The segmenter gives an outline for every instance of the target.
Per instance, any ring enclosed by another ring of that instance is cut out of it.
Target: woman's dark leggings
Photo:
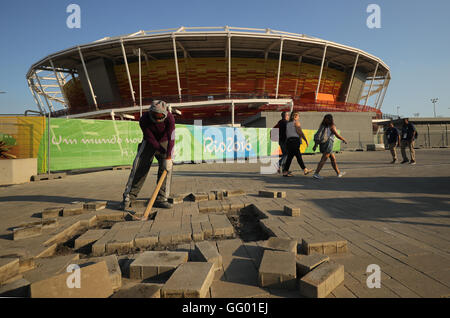
[[[294,155],[297,159],[297,161],[300,166],[303,170],[306,168],[302,158],[302,156],[300,152],[300,138],[289,138],[286,143],[286,147],[288,152],[287,158],[283,169],[283,172],[288,172]]]

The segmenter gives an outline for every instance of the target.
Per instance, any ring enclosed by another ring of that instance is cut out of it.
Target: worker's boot
[[[167,201],[167,198],[162,197],[158,196],[154,204],[154,207],[161,208],[169,209],[172,208],[173,205]]]

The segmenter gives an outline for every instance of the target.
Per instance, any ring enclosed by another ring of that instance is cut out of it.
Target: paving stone
[[[168,198],[168,202],[172,204],[179,204],[184,202],[184,196],[178,195],[171,196]]]
[[[75,273],[65,273],[46,279],[31,284],[30,290],[32,298],[103,298],[111,296],[113,293],[112,285],[107,268],[106,262],[103,261],[98,263],[86,266],[80,268],[80,288],[69,288],[67,284],[70,275],[72,278]]]
[[[283,191],[278,191],[276,197],[279,198],[285,198],[287,197],[287,193]]]
[[[112,253],[117,252],[122,253],[130,251],[134,245],[134,241],[136,236],[139,232],[144,224],[144,222],[140,221],[132,221],[128,222],[117,223],[110,229],[117,233],[108,241],[106,245],[106,253]]]
[[[64,207],[62,212],[62,216],[65,217],[83,214],[84,213],[86,212],[84,208],[84,203],[73,203],[68,206]]]
[[[107,229],[91,229],[93,230],[89,230],[75,240],[75,246],[74,244],[75,249],[78,249],[82,247],[95,242],[105,235],[109,230]]]
[[[130,278],[135,279],[142,280],[150,278],[155,279],[167,278],[179,265],[188,261],[188,252],[154,251],[146,251],[137,256],[137,258],[130,264]]]
[[[95,256],[100,256],[106,253],[106,246],[109,241],[113,239],[117,232],[117,230],[114,230],[110,229],[110,230],[92,245],[92,255]]]
[[[17,240],[30,238],[34,237],[39,236],[42,234],[42,225],[41,224],[27,227],[22,227],[14,228],[13,231],[13,240]]]
[[[344,266],[334,263],[329,262],[325,262],[320,265],[314,269],[302,278],[300,279],[299,284],[300,292],[303,296],[311,298],[324,298],[328,296],[336,287],[344,281]]]
[[[321,264],[327,261],[329,261],[330,258],[327,256],[322,254],[312,253],[314,254],[306,255],[297,255],[296,259],[297,273],[297,277],[301,277],[305,275]]]
[[[206,201],[210,200],[209,199],[209,197],[208,193],[204,192],[202,193],[192,193],[187,197],[191,200],[195,202]]]
[[[40,258],[35,259],[35,268],[22,274],[24,278],[31,283],[32,283],[58,275],[66,272],[68,266],[74,263],[79,260],[79,254],[71,254],[67,255],[55,256],[50,257]]]
[[[227,190],[214,190],[213,192],[215,195],[215,199],[218,200],[224,200],[225,196],[226,196],[226,192],[225,191]]]
[[[219,253],[215,244],[211,242],[205,241],[202,242],[197,242],[195,245],[195,252],[194,252],[196,260],[200,261],[209,262],[213,263],[215,267],[215,270],[218,270],[222,268],[222,257]]]
[[[162,286],[159,284],[139,283],[129,288],[120,290],[114,294],[111,298],[160,298],[161,294],[160,290]]]
[[[78,264],[81,267],[100,262],[104,261],[106,264],[111,282],[113,290],[114,292],[120,289],[122,285],[122,273],[119,265],[117,255],[110,255],[103,257],[96,257],[84,259],[79,260],[74,263]]]
[[[205,298],[209,292],[209,289],[213,281],[214,275],[214,264],[206,262],[189,262],[180,265],[161,289],[161,296],[164,298]]]
[[[108,201],[93,201],[95,202],[90,202],[84,203],[83,207],[84,207],[85,210],[94,211],[96,211],[101,210],[106,208],[107,202]]]
[[[348,252],[347,245],[347,241],[342,239],[335,235],[321,235],[319,234],[302,240],[302,248],[304,253],[309,254],[314,252],[329,255],[327,254],[344,253]]]
[[[241,189],[237,189],[235,190],[227,190],[226,193],[226,197],[232,197],[245,195],[247,193],[243,190]]]
[[[261,191],[260,189],[259,194],[260,197],[272,198],[276,198],[277,196],[277,191]]]
[[[19,259],[19,273],[23,273],[28,271],[34,269],[36,265],[35,259],[32,257],[24,257]]]
[[[259,274],[258,278],[260,287],[271,288],[292,289],[296,289],[296,263],[295,254],[290,252],[265,250],[263,256],[259,270]]]
[[[41,213],[41,217],[44,219],[52,218],[56,218],[62,215],[63,207],[50,207],[52,208],[47,208],[42,211]]]
[[[136,236],[134,240],[134,246],[140,248],[146,248],[151,247],[157,245],[158,241],[158,234],[151,233],[151,229],[153,224],[153,221],[145,221],[142,227],[136,235]]]
[[[114,211],[106,209],[107,210],[104,210],[97,212],[96,213],[97,220],[100,222],[105,221],[125,221],[125,218],[127,214],[126,212]]]
[[[15,280],[15,281],[8,284],[1,285],[0,288],[0,297],[30,297],[30,281],[29,283],[26,279],[20,278],[22,279]]]
[[[216,195],[215,193],[211,191],[212,192],[208,192],[208,200],[216,200]]]
[[[234,228],[228,219],[226,215],[222,214],[209,214],[209,218],[212,229],[212,236],[215,238],[223,238],[232,237],[234,234]]]
[[[300,216],[300,208],[298,208],[291,206],[284,206],[284,212],[286,215],[293,216],[293,217]]]
[[[13,277],[19,274],[20,269],[19,258],[0,258],[0,284],[4,283],[12,277]]]
[[[275,237],[271,237],[266,241],[265,246],[265,248],[270,250],[274,250],[290,252],[294,253],[296,256],[297,252],[297,242],[296,240],[292,240],[281,238]]]
[[[218,280],[214,280],[212,284],[210,289],[212,298],[229,298],[231,294],[233,298],[266,298],[269,293],[268,291],[259,287],[247,285],[248,284],[243,284],[225,281]]]

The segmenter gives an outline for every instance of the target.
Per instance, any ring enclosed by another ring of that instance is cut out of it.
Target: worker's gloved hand
[[[173,163],[172,159],[164,159],[163,164],[163,169],[168,170],[166,171],[171,171],[173,167]]]

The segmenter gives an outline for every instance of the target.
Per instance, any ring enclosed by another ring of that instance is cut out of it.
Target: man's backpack
[[[321,125],[317,131],[314,136],[314,142],[317,144],[323,144],[327,142],[329,138],[328,134],[327,136],[326,127],[323,125]]]

